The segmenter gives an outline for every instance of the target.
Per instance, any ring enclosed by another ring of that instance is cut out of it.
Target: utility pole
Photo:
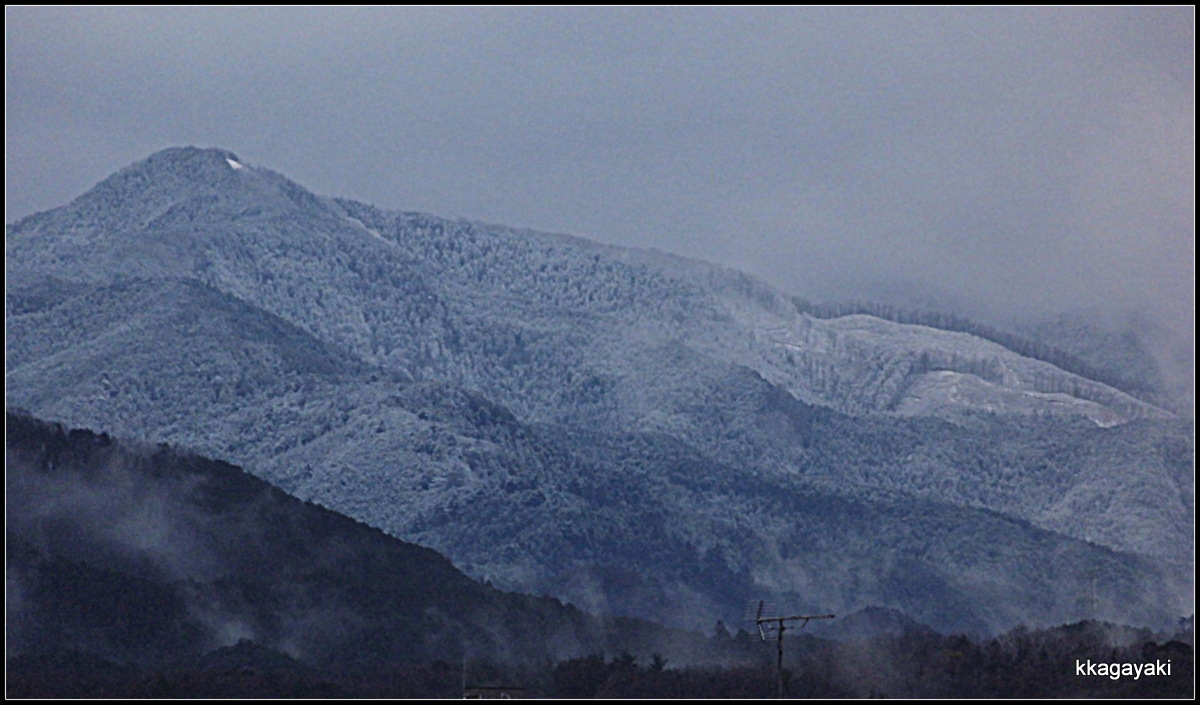
[[[787,622],[801,621],[801,623],[797,629],[802,629],[813,619],[830,619],[835,618],[835,614],[816,615],[770,616],[766,614],[767,608],[765,601],[759,601],[755,618],[761,640],[766,641],[768,632],[775,631],[777,638],[777,697],[782,699],[784,695],[783,662],[784,654],[784,637]]]
[[[1087,572],[1084,577],[1087,582],[1086,594],[1081,596],[1078,601],[1080,606],[1081,620],[1088,620],[1095,621],[1098,619],[1097,572],[1097,568],[1093,566]]]

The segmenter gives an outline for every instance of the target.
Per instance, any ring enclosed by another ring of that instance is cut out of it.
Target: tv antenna
[[[782,699],[784,695],[783,665],[784,645],[784,636],[788,622],[800,622],[800,626],[792,628],[803,629],[811,620],[836,618],[834,614],[776,616],[774,607],[769,602],[761,601],[751,602],[749,611],[756,625],[762,641],[767,641],[769,635],[775,634],[777,643],[777,697]]]

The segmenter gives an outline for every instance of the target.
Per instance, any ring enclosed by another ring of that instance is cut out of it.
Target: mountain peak
[[[25,262],[24,270],[30,275],[40,267],[69,277],[103,278],[114,272],[178,276],[190,275],[197,260],[197,243],[206,238],[221,238],[239,230],[266,229],[281,235],[287,234],[263,223],[297,218],[328,222],[332,217],[319,197],[270,169],[245,165],[234,152],[224,149],[186,146],[163,149],[115,172],[65,206],[26,217],[11,226],[5,235],[8,258]]]
[[[238,187],[241,163],[236,154],[231,151],[215,148],[200,148],[190,146],[169,148],[159,151],[112,174],[75,200],[69,207],[87,211],[98,210],[110,215],[129,215],[135,219],[158,211],[165,206],[199,196],[226,194]]]
[[[134,164],[129,168],[170,166],[177,167],[190,166],[194,168],[217,167],[230,168],[228,162],[240,163],[239,157],[232,151],[217,147],[203,148],[191,146],[165,148]]]
[[[188,191],[199,185],[222,187],[243,165],[234,152],[218,148],[200,148],[189,146],[167,148],[116,172],[97,185],[92,191],[106,192],[111,190],[120,192],[131,186],[141,192],[145,186],[151,185],[172,190],[183,188]]]
[[[321,209],[315,196],[285,177],[269,170],[245,165],[235,153],[226,149],[185,146],[164,149],[115,172],[62,208],[33,215],[16,224],[14,231],[28,233],[50,230],[55,233],[107,232],[111,234],[138,232],[150,226],[166,226],[177,221],[194,222],[198,219],[221,220],[251,212],[278,212],[297,208],[314,212]]]

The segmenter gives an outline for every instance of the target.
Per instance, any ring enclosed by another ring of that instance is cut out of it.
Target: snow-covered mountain
[[[599,245],[582,239],[380,209],[353,201],[320,197],[225,150],[167,149],[115,174],[64,207],[22,219],[6,230],[8,403],[44,417],[148,440],[180,443],[239,464],[289,491],[445,553],[471,573],[509,587],[550,591],[586,605],[706,625],[740,611],[740,600],[766,591],[842,610],[877,604],[902,608],[934,626],[988,628],[1077,617],[1077,596],[1098,572],[1110,579],[1109,616],[1150,621],[1192,610],[1193,438],[1191,423],[1123,391],[971,334],[859,315],[820,319],[802,312],[790,297],[738,271],[660,253]]]

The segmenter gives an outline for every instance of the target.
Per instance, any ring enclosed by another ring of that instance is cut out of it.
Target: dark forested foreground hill
[[[72,651],[136,667],[170,667],[246,639],[318,666],[364,666],[462,658],[464,654],[501,661],[534,661],[604,650],[676,650],[677,657],[687,654],[689,635],[634,620],[595,618],[557,600],[505,593],[467,578],[437,552],[406,543],[332,511],[300,501],[230,465],[162,447],[139,446],[9,413],[6,426],[7,594],[6,643],[9,657]]]
[[[942,318],[908,318],[881,310],[816,311],[738,271],[664,254],[602,245],[581,239],[397,211],[315,195],[283,176],[219,149],[166,149],[113,175],[69,204],[22,220],[6,228],[6,379],[9,404],[55,421],[155,443],[170,442],[237,465],[285,491],[446,555],[468,575],[510,590],[552,594],[591,610],[659,619],[678,626],[709,627],[713,613],[733,620],[749,598],[771,597],[799,608],[846,613],[874,605],[898,609],[937,629],[996,633],[1020,624],[1053,625],[1090,616],[1159,628],[1194,610],[1194,424],[1155,404],[1162,394],[1150,369],[1089,356],[1087,364],[996,331]]]
[[[555,600],[504,593],[468,579],[432,550],[413,546],[328,510],[299,501],[229,465],[167,448],[132,444],[10,413],[6,423],[7,515],[7,695],[14,697],[419,697],[458,697],[465,671],[469,684],[521,686],[527,695],[562,697],[766,697],[775,693],[774,646],[742,631],[733,637],[721,624],[710,638],[633,620],[593,617]],[[1022,628],[993,639],[947,638],[893,611],[863,610],[787,641],[787,694],[800,697],[927,697],[1058,696],[1179,697],[1191,695],[1192,639],[1189,623],[1176,635],[1091,622],[1037,631]],[[1075,676],[1075,661],[1138,663],[1170,661],[1172,675],[1134,680]]]

